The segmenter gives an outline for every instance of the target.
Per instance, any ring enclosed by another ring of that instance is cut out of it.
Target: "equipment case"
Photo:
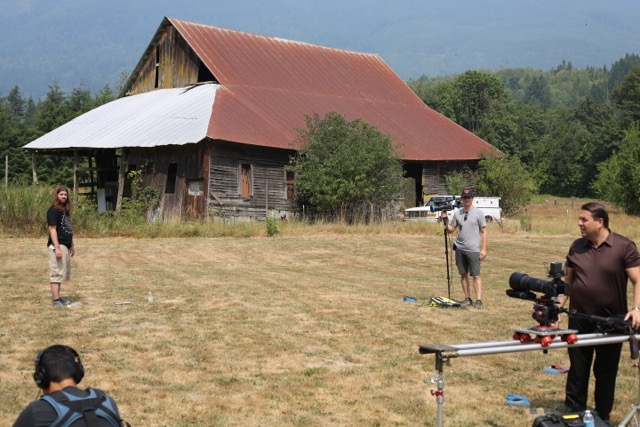
[[[562,414],[552,414],[539,416],[535,418],[532,427],[583,427],[584,425],[582,420],[583,412],[576,412],[578,413]],[[595,427],[609,427],[593,410],[592,412],[595,423]]]

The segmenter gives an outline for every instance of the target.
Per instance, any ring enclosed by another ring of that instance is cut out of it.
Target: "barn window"
[[[155,88],[159,88],[159,81],[160,61],[160,47],[156,45],[155,54]]]
[[[187,186],[188,190],[188,194],[191,196],[202,196],[204,193],[204,180],[201,178],[197,179],[194,179],[188,180]]]
[[[165,189],[165,194],[171,194],[175,193],[177,173],[177,163],[170,163],[168,168],[167,179]]]
[[[286,199],[289,200],[294,200],[295,196],[295,175],[294,171],[289,170],[285,170],[285,177],[286,195]]]
[[[200,61],[198,69],[198,76],[197,81],[200,82],[217,82],[216,78],[214,76],[204,63]]]
[[[242,163],[244,164],[240,164],[239,171],[239,192],[241,196],[245,197],[249,197],[253,195],[253,185],[252,168],[251,164],[246,164]]]

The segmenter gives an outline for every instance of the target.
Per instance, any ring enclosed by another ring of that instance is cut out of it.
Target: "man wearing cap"
[[[456,263],[461,279],[462,288],[465,298],[461,305],[466,306],[472,305],[472,300],[470,294],[470,280],[469,276],[473,276],[476,299],[474,307],[480,310],[483,306],[482,299],[482,281],[480,273],[480,262],[487,256],[487,232],[485,216],[482,210],[473,205],[474,195],[472,189],[463,189],[461,196],[464,207],[455,211],[453,217],[449,223],[445,223],[447,231],[450,234],[459,229],[458,235],[454,243],[454,248],[456,255]],[[442,212],[441,217],[446,221],[446,212]]]

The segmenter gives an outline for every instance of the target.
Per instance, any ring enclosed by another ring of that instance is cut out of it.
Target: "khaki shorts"
[[[50,283],[60,283],[71,280],[71,258],[68,247],[61,245],[60,246],[62,254],[62,259],[57,259],[55,253],[55,248],[52,244],[48,248],[50,267]]]

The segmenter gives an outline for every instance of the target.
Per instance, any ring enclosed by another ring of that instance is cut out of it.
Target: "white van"
[[[405,209],[404,214],[404,221],[419,221],[436,222],[440,221],[441,210],[446,210],[450,220],[453,215],[453,209],[463,206],[459,197],[451,195],[436,195],[430,197],[423,206]]]
[[[499,223],[502,219],[502,210],[500,207],[500,197],[475,197],[473,201],[474,206],[481,209],[485,215],[485,218],[487,222],[495,221]]]
[[[430,196],[424,206],[405,209],[404,216],[404,221],[419,221],[436,222],[440,221],[441,210],[446,210],[450,221],[453,216],[454,210],[448,208],[462,208],[462,202],[459,196],[445,195]],[[486,222],[490,222],[494,221],[499,222],[502,220],[502,210],[499,205],[501,197],[475,197],[473,201],[474,206],[481,209],[485,215]]]

